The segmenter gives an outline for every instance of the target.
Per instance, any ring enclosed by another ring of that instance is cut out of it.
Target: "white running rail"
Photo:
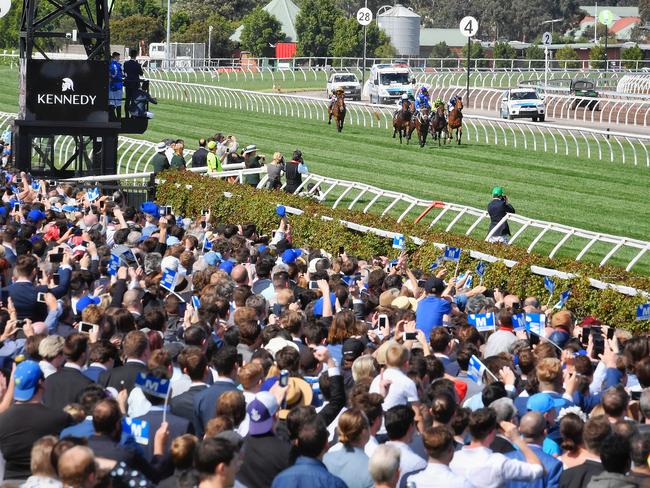
[[[591,159],[617,161],[650,167],[650,136],[571,126],[523,121],[510,121],[498,118],[473,115],[464,115],[464,132],[469,140],[490,144],[501,144],[527,150],[549,152]],[[152,80],[150,86],[153,96],[168,100],[281,116],[297,117],[309,120],[326,122],[328,100],[297,95],[260,92],[193,83]],[[392,105],[375,105],[359,102],[347,102],[348,113],[346,123],[369,128],[392,129],[392,118],[396,107]],[[500,97],[500,91],[493,90],[492,95],[495,99]]]

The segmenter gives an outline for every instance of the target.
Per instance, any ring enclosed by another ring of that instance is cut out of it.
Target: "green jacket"
[[[152,159],[153,171],[155,175],[159,173],[170,168],[170,165],[165,154],[163,153],[157,152]]]
[[[173,156],[170,164],[172,169],[182,169],[186,167],[186,162],[183,156],[177,154],[173,154],[175,155]]]

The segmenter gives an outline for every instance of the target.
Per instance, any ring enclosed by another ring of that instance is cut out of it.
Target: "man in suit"
[[[186,347],[180,354],[178,360],[181,370],[191,378],[191,385],[189,389],[183,393],[172,398],[170,402],[171,411],[173,414],[186,419],[192,423],[194,414],[193,408],[195,396],[209,387],[204,381],[208,373],[206,357],[200,348],[194,346]]]
[[[155,454],[154,449],[156,431],[163,425],[163,419],[166,420],[167,428],[169,435],[164,446],[164,452],[168,452],[174,439],[192,431],[190,421],[171,413],[165,399],[165,395],[160,396],[157,392],[151,391],[144,386],[140,386],[145,397],[151,405],[149,411],[145,414],[134,418],[134,420],[144,424],[146,421],[148,442],[145,445],[142,441],[142,448],[146,459],[151,462]],[[171,375],[166,367],[160,366],[147,371],[147,378],[156,378],[158,381],[164,379],[169,380]]]
[[[47,314],[47,308],[45,303],[38,303],[38,293],[51,293],[57,298],[61,298],[67,293],[71,275],[70,259],[70,255],[66,253],[63,257],[62,263],[59,270],[60,283],[52,289],[45,285],[34,286],[34,281],[37,277],[38,265],[37,259],[32,255],[23,255],[18,257],[16,261],[16,265],[14,269],[15,281],[7,287],[8,294],[12,301],[17,313],[18,320],[30,318],[33,321],[40,321],[44,320]]]
[[[163,437],[156,432],[158,438],[152,441],[152,449],[156,455],[155,461],[151,464],[135,446],[120,444],[120,437],[122,433],[122,415],[117,402],[109,398],[100,401],[96,404],[92,414],[92,422],[95,433],[88,438],[88,446],[95,452],[96,457],[126,463],[129,468],[138,470],[152,481],[156,482],[162,479],[160,467],[160,456],[163,452],[162,448],[164,444],[159,437]]]
[[[562,462],[543,451],[542,446],[546,431],[546,421],[543,415],[538,412],[529,412],[522,417],[520,423],[519,430],[525,441],[543,464],[544,468],[544,476],[532,481],[510,481],[506,484],[506,488],[558,488],[560,479],[563,469]],[[508,458],[526,461],[524,456],[520,451],[516,450],[505,454]]]
[[[82,372],[85,376],[95,383],[99,383],[99,376],[103,373],[113,369],[115,359],[117,356],[117,350],[115,346],[107,340],[101,340],[89,346],[89,365]]]
[[[430,343],[432,352],[443,364],[446,373],[452,376],[456,376],[460,372],[460,368],[458,362],[449,358],[453,350],[453,344],[451,341],[452,337],[451,336],[444,327],[437,327],[432,330],[430,337]]]
[[[88,338],[86,334],[78,333],[74,333],[66,338],[63,350],[64,355],[66,359],[64,366],[55,373],[49,376],[45,381],[44,403],[47,407],[58,410],[62,410],[67,404],[78,402],[84,389],[93,382],[81,373],[81,367],[86,363]]]
[[[206,148],[207,143],[206,139],[202,138],[198,140],[199,147],[193,154],[191,160],[190,167],[194,168],[207,166],[207,159],[208,151]]]
[[[220,396],[227,391],[233,390],[237,389],[235,382],[238,374],[237,351],[235,347],[229,346],[223,346],[215,355],[214,362],[218,375],[213,385],[197,394],[194,398],[193,409],[193,424],[196,437],[202,438],[208,422],[215,416],[217,403]]]
[[[13,266],[16,264],[16,254],[15,245],[18,232],[17,228],[13,225],[8,225],[5,229],[2,235],[2,241],[4,249],[5,250],[4,255],[8,262]]]
[[[123,352],[127,359],[124,365],[102,373],[99,378],[99,383],[105,387],[113,387],[119,392],[125,388],[129,394],[134,387],[136,378],[138,373],[147,371],[147,364],[150,354],[149,343],[146,335],[140,331],[131,331],[125,337],[123,343]]]

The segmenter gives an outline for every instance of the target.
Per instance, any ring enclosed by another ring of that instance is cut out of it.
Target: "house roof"
[[[625,17],[627,18],[622,18],[618,20],[614,23],[610,29],[612,32],[617,33],[636,24],[641,22],[641,19],[638,17]]]
[[[461,47],[467,44],[467,38],[461,34],[459,28],[444,29],[446,28],[421,28],[420,33],[420,46],[434,46],[444,41],[449,47]]]
[[[639,17],[639,7],[618,7],[604,6],[600,5],[598,6],[581,6],[580,9],[588,15],[592,17],[596,17],[597,15],[596,11],[600,12],[604,10],[611,10],[615,17]]]
[[[295,20],[299,10],[298,6],[291,0],[273,0],[262,8],[279,20],[282,26],[282,32],[287,36],[286,41],[291,42],[297,42],[297,35],[295,25]],[[234,42],[239,42],[243,30],[243,26],[241,26],[230,36],[230,40]]]

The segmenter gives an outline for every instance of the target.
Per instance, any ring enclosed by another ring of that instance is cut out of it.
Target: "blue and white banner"
[[[525,314],[526,325],[528,331],[537,335],[542,336],[544,332],[544,328],[546,323],[546,314]]]
[[[483,261],[481,261],[477,264],[476,269],[476,274],[480,277],[482,278],[484,276],[486,268],[486,263]]]
[[[513,330],[516,331],[524,331],[527,329],[526,314],[522,313],[517,313],[519,314],[514,314],[512,317],[512,322]]]
[[[552,295],[554,293],[555,287],[555,283],[550,277],[546,276],[545,278],[544,276],[544,286],[547,291]]]
[[[161,278],[160,285],[161,287],[173,292],[176,285],[177,271],[169,269],[165,269]]]
[[[114,254],[111,254],[107,269],[107,273],[111,276],[115,276],[120,266],[120,258]]]
[[[95,187],[87,191],[86,195],[89,201],[92,202],[100,197],[101,193],[99,188]]]
[[[194,309],[197,310],[201,307],[200,299],[198,296],[194,295],[191,298],[191,302]]]
[[[473,282],[473,275],[470,274],[465,282],[464,287],[467,288],[472,288]]]
[[[203,240],[202,250],[205,252],[207,251],[211,251],[212,249],[212,242],[205,236]]]
[[[482,378],[485,371],[487,367],[474,355],[472,355],[469,361],[467,374],[469,378],[473,381],[478,384],[482,383]]]
[[[40,191],[41,185],[39,181],[37,180],[33,180],[31,184],[31,188],[36,191]]]
[[[492,331],[496,328],[496,316],[492,313],[486,313],[484,314],[470,314],[468,317],[468,323],[476,328],[478,332]]]
[[[554,305],[553,309],[560,309],[564,307],[568,300],[571,294],[572,293],[568,290],[561,293],[559,301]]]
[[[443,261],[439,258],[429,266],[429,269],[433,271],[434,270],[441,266],[442,262]]]
[[[404,235],[400,234],[398,234],[393,237],[393,241],[392,246],[395,249],[404,250],[405,248],[405,240]]]
[[[137,419],[126,417],[123,420],[122,425],[124,433],[131,434],[136,442],[141,445],[145,445],[145,446],[149,444],[149,421]]]
[[[637,308],[636,319],[639,320],[650,320],[650,303],[645,303],[647,304],[638,305]]]
[[[446,260],[453,261],[459,261],[462,250],[461,248],[451,247],[447,246],[445,249],[444,255],[444,259]]]
[[[135,385],[141,388],[146,393],[163,399],[167,397],[169,390],[170,383],[169,379],[150,376],[143,372],[137,374],[135,381]]]

